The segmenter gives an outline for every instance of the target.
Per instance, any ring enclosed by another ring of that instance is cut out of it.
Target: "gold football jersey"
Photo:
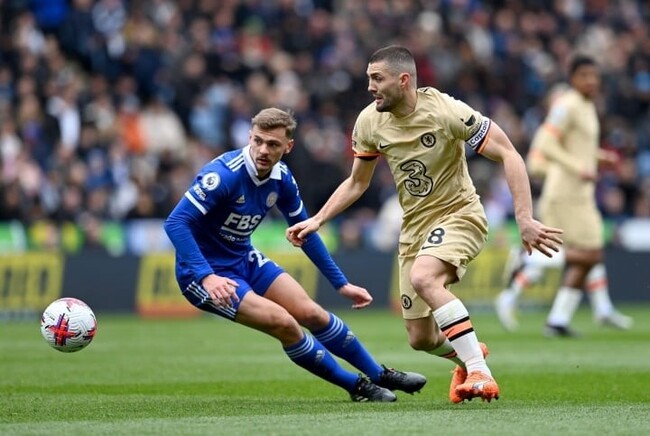
[[[401,119],[388,112],[377,112],[374,102],[367,106],[358,116],[352,136],[353,148],[356,157],[376,157],[383,154],[389,165],[395,181],[400,203],[404,213],[400,242],[409,243],[420,240],[436,221],[479,199],[468,171],[465,153],[465,142],[479,153],[487,142],[491,121],[464,103],[433,88],[418,88],[416,110]]]
[[[595,104],[575,90],[571,88],[555,101],[544,123],[536,133],[533,142],[533,146],[542,152],[548,161],[547,173],[541,197],[542,201],[590,201],[594,199],[595,191],[595,182],[582,180],[580,174],[585,170],[596,174],[598,161],[599,137],[599,123]]]

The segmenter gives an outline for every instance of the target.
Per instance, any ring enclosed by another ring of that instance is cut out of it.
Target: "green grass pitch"
[[[476,400],[458,405],[450,404],[447,393],[452,363],[408,348],[400,315],[383,311],[339,312],[382,364],[425,374],[430,381],[422,392],[412,396],[398,392],[398,402],[389,404],[351,403],[345,391],[330,385],[292,364],[274,339],[220,319],[207,316],[183,320],[142,320],[134,317],[98,315],[98,334],[89,348],[69,355],[51,349],[41,338],[38,323],[0,323],[0,435],[54,434],[173,435],[257,434],[264,435],[367,435],[466,434],[499,435],[620,435],[646,434],[650,433],[650,306],[624,307],[635,319],[635,328],[629,332],[614,331],[593,325],[586,308],[579,312],[574,325],[586,335],[574,340],[543,338],[541,331],[545,312],[523,313],[521,331],[511,335],[502,331],[492,313],[473,313],[473,321],[480,338],[490,346],[489,364],[503,391],[500,400],[489,403]]]

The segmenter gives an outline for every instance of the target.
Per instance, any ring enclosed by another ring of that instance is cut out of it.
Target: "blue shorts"
[[[229,278],[237,282],[239,286],[236,291],[239,301],[234,303],[233,307],[225,308],[216,306],[207,292],[200,283],[193,281],[183,289],[182,293],[190,303],[201,310],[215,314],[234,321],[240,304],[246,294],[251,290],[262,297],[276,278],[285,271],[281,267],[257,250],[251,250],[246,257],[242,257],[241,261],[233,267],[223,270],[215,269],[214,274]]]

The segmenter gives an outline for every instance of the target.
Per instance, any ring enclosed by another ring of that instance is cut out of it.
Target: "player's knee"
[[[296,342],[302,337],[302,330],[296,319],[287,312],[285,311],[272,314],[271,325],[268,332],[281,341],[285,343]]]
[[[311,330],[318,330],[326,327],[329,321],[329,313],[316,303],[305,305],[296,316],[296,318],[299,324]]]
[[[437,287],[444,287],[443,281],[434,275],[427,271],[421,270],[412,270],[410,276],[410,281],[413,288],[416,292],[420,295],[428,289],[433,289]]]
[[[418,335],[413,335],[409,334],[408,340],[409,346],[413,349],[417,351],[426,351],[437,348],[432,341],[430,337],[426,337]]]

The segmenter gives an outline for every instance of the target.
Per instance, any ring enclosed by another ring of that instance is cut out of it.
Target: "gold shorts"
[[[586,249],[599,249],[604,246],[603,231],[603,221],[601,215],[594,202],[577,203],[546,201],[539,203],[539,208],[541,221],[547,226],[561,228],[564,232],[561,237],[567,247]]]
[[[435,257],[452,265],[456,268],[457,281],[461,279],[465,273],[468,265],[481,251],[487,239],[488,225],[484,211],[481,204],[477,202],[457,212],[444,217],[433,224],[421,240],[411,244],[400,242],[398,259],[399,267],[400,300],[404,319],[415,319],[427,317],[431,314],[432,309],[417,295],[410,282],[410,272],[416,258],[423,255]]]

